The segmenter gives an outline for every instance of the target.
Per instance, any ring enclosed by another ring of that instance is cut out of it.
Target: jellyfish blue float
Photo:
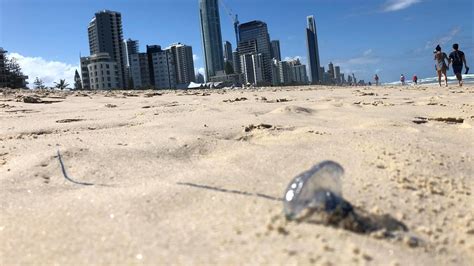
[[[290,183],[285,192],[284,199],[284,211],[287,219],[291,220],[297,218],[304,210],[308,209],[314,211],[324,211],[331,214],[338,206],[345,205],[346,201],[342,197],[342,193],[341,178],[344,174],[344,168],[339,164],[332,161],[324,161],[314,166],[310,169],[296,176]]]

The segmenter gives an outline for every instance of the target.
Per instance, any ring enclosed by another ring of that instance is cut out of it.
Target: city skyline
[[[396,80],[401,73],[408,75],[416,72],[420,77],[433,76],[431,52],[433,44],[440,42],[449,52],[452,41],[459,42],[468,56],[473,53],[472,38],[472,24],[458,24],[449,13],[442,24],[419,10],[432,10],[433,2],[421,1],[413,5],[404,7],[389,6],[387,1],[367,1],[356,6],[346,1],[339,1],[331,5],[325,1],[300,1],[300,5],[292,5],[292,14],[286,14],[288,18],[277,19],[274,11],[288,8],[288,3],[281,1],[280,7],[261,11],[265,1],[256,1],[252,3],[227,0],[226,4],[238,15],[241,21],[261,20],[267,23],[272,40],[280,40],[282,59],[300,58],[303,64],[307,64],[304,29],[307,15],[315,15],[320,45],[321,66],[325,66],[330,62],[341,66],[341,73],[354,73],[367,81],[376,73],[386,82]],[[16,23],[16,28],[22,34],[12,33],[10,29],[2,26],[0,38],[3,47],[19,58],[22,63],[32,65],[42,63],[46,82],[52,82],[49,72],[57,76],[56,80],[71,72],[67,79],[72,80],[75,69],[79,67],[78,54],[87,55],[87,40],[84,26],[91,18],[94,13],[105,8],[123,13],[124,38],[138,40],[143,44],[151,44],[155,43],[166,46],[180,41],[193,47],[196,68],[201,72],[204,66],[199,28],[198,1],[160,1],[158,9],[167,10],[167,14],[151,21],[147,19],[146,27],[137,20],[138,14],[146,11],[140,9],[138,5],[134,8],[130,8],[131,2],[103,1],[97,3],[90,1],[80,1],[85,4],[78,8],[79,1],[71,0],[67,6],[57,1],[57,8],[70,15],[71,19],[59,24],[55,19],[42,17],[48,12],[37,14],[42,22],[40,26],[50,34],[44,41],[51,39],[55,34],[66,40],[65,42],[53,42],[43,46],[35,46],[33,42],[27,40],[36,36],[41,41],[43,37],[27,15],[34,10],[27,5],[35,1],[27,0],[2,0],[2,25],[7,21],[15,23],[10,14],[19,9],[25,13],[26,19]],[[222,27],[223,41],[229,40],[235,48],[235,35],[232,22],[221,8],[220,16]],[[392,29],[391,35],[399,33],[400,45],[394,46],[383,29],[384,23],[363,23],[365,17],[383,22]],[[176,22],[180,18],[172,18],[179,11],[192,23],[186,23],[188,30],[172,34],[168,34],[183,26]],[[24,67],[26,74],[30,76],[30,84],[38,72],[29,71],[29,67]],[[156,23],[163,26],[150,33],[144,34]],[[460,11],[466,19],[472,16],[467,8]],[[473,5],[467,1],[455,0],[460,5]],[[446,5],[454,1],[433,1]],[[35,9],[43,10],[46,6],[38,5]],[[133,4],[143,4],[147,1],[135,1]],[[163,25],[163,19],[169,20],[169,24]],[[371,36],[380,36],[373,41]],[[79,11],[72,14],[73,8]],[[78,20],[81,27],[76,27]],[[376,10],[364,11],[371,8]]]

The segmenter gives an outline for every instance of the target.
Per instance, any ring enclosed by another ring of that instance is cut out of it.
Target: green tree
[[[227,75],[234,74],[234,69],[231,62],[230,61],[226,61],[225,64],[225,72]]]
[[[46,88],[43,81],[37,77],[36,76],[35,82],[34,80],[33,84],[36,89],[44,89]]]
[[[81,78],[77,69],[76,68],[74,79],[74,89],[77,90],[82,90],[82,83]]]
[[[10,85],[11,88],[24,88],[26,83],[24,74],[23,74],[20,66],[15,58],[8,59],[7,57],[6,64],[6,72],[9,77]]]
[[[69,84],[67,83],[65,79],[60,79],[59,82],[55,82],[55,88],[60,89],[58,90],[63,90],[68,88]]]

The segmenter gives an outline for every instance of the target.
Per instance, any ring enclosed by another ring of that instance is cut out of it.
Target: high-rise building
[[[130,74],[133,81],[133,85],[135,89],[146,89],[153,88],[150,78],[150,72],[148,58],[148,53],[137,53],[131,55],[130,62]]]
[[[172,56],[171,52],[167,50],[162,50],[160,45],[155,45],[147,46],[148,61],[149,62],[150,76],[151,84],[157,89],[169,89],[176,88],[176,82],[175,63]]]
[[[161,46],[157,45],[147,46],[147,52],[143,53],[133,54],[131,57],[131,74],[134,86],[137,89],[145,89],[149,88],[162,89],[171,89],[176,88],[176,80],[175,65],[172,53],[170,50],[162,50]]]
[[[312,84],[316,84],[321,83],[322,78],[320,75],[320,63],[319,50],[317,33],[315,20],[313,16],[308,16],[307,19],[307,29],[306,27],[307,42],[309,77]]]
[[[329,81],[328,82],[332,84],[334,83],[335,72],[333,63],[331,61],[328,66]]]
[[[126,77],[127,77],[126,72],[125,54],[123,44],[122,18],[119,12],[105,10],[96,13],[94,17],[89,24],[88,28],[89,44],[91,56],[101,53],[109,53],[110,59],[116,62],[118,67],[119,87],[123,87],[127,84]]]
[[[263,82],[270,84],[272,83],[272,56],[270,38],[268,31],[267,24],[261,21],[252,21],[239,25],[239,40],[238,50],[241,56],[247,53],[253,53],[260,54],[262,58],[263,68]]]
[[[306,84],[307,86],[308,81],[306,67],[305,65],[296,65],[292,67],[292,72],[293,82],[296,84],[300,84],[302,85]]]
[[[175,68],[176,80],[176,84],[188,84],[195,81],[193,54],[192,47],[178,43],[170,46],[166,50],[170,51],[173,58]]]
[[[273,58],[272,61],[272,85],[277,86],[281,85],[282,81],[281,83],[279,72],[280,74],[280,61],[276,60],[278,59]]]
[[[219,10],[218,0],[199,0],[200,8],[200,18],[201,32],[204,54],[206,77],[208,79],[213,76],[215,76],[217,71],[223,71],[224,67],[222,39]]]
[[[196,76],[196,82],[199,83],[205,83],[205,79],[203,74],[199,73],[197,73]]]
[[[109,53],[96,53],[88,57],[81,57],[80,60],[81,64],[82,82],[83,88],[87,90],[109,90],[114,89],[121,88],[120,83],[120,75],[119,68],[117,62],[110,57]]]
[[[137,40],[128,39],[123,42],[124,47],[124,51],[125,61],[126,66],[130,66],[130,61],[131,55],[139,53],[139,41]]]
[[[227,62],[233,63],[233,55],[232,44],[228,41],[227,40],[224,44],[224,60]]]
[[[325,84],[327,82],[324,77],[325,69],[324,67],[320,67],[319,70],[320,83]],[[309,70],[309,67],[306,69]]]
[[[277,77],[273,77],[273,85],[304,85],[308,83],[307,73],[306,66],[302,64],[298,59],[289,61],[278,61],[275,59],[273,59],[273,65],[274,73],[276,73]]]
[[[339,66],[335,66],[334,70],[335,72],[334,71],[334,76],[336,84],[340,84],[341,82],[341,73],[340,68]]]
[[[274,58],[278,60],[279,61],[281,61],[281,57],[280,42],[279,40],[272,40],[271,43],[271,51],[272,59]]]
[[[82,85],[84,90],[90,90],[91,88],[89,72],[88,66],[90,62],[90,57],[80,57],[81,73],[82,81]]]
[[[126,77],[125,79],[127,82],[127,87],[129,88],[133,88],[133,84],[131,76],[131,71],[130,67],[131,55],[139,53],[139,41],[137,40],[127,39],[129,40],[124,40],[123,44],[123,48],[124,54],[123,53],[125,66],[125,73]]]
[[[255,53],[251,54],[252,53],[249,53],[241,55],[241,66],[243,74],[243,80],[245,84],[260,85],[264,82],[264,74],[263,55]]]
[[[234,51],[232,54],[233,58],[233,61],[234,73],[239,74],[241,74],[242,73],[241,68],[241,63],[239,53],[238,51]]]
[[[280,73],[280,78],[279,78],[282,85],[288,85],[292,84],[292,68],[291,64],[287,61],[280,61],[279,67]]]
[[[306,67],[305,65],[301,64],[300,59],[295,59],[297,60],[290,61],[289,63],[291,67],[291,83],[300,85],[307,84],[308,82]]]
[[[332,84],[332,77],[330,73],[328,72],[324,72],[323,76],[323,80],[325,84]]]

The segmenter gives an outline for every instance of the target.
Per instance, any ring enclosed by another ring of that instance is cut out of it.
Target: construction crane
[[[223,6],[231,20],[233,22],[235,34],[236,40],[236,46],[238,46],[239,42],[239,33],[238,28],[240,23],[238,19],[238,15],[233,13],[233,12],[226,4],[224,0],[219,0],[222,6]]]

